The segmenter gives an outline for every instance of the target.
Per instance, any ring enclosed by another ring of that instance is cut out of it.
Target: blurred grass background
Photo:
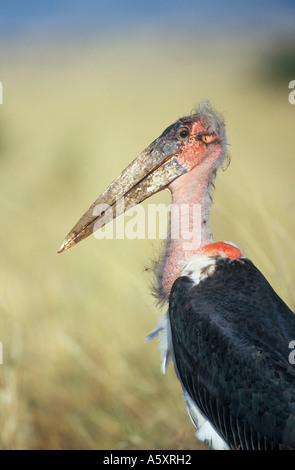
[[[288,102],[288,83],[295,78],[293,53],[288,52],[292,37],[280,42],[273,36],[251,35],[232,37],[226,34],[209,36],[190,32],[175,36],[173,31],[148,33],[139,29],[94,37],[54,37],[27,35],[20,42],[10,37],[2,43],[0,78],[3,84],[3,103],[0,107],[0,213],[1,217],[0,316],[0,340],[3,346],[3,363],[0,367],[0,449],[207,449],[194,438],[194,429],[186,413],[180,387],[171,366],[164,377],[160,371],[160,358],[156,342],[144,344],[145,335],[153,328],[160,313],[149,291],[150,275],[144,270],[161,246],[161,241],[137,240],[96,240],[93,236],[62,255],[57,255],[57,250],[65,235],[98,195],[130,161],[178,117],[189,113],[200,100],[208,98],[225,117],[232,162],[224,174],[220,169],[216,182],[211,213],[211,227],[215,240],[232,240],[255,262],[290,308],[295,309],[294,189],[295,151],[295,107]],[[169,203],[169,195],[162,193],[148,201]],[[280,58],[288,56],[286,72],[282,74]]]

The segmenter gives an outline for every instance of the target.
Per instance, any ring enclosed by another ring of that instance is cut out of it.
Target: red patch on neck
[[[223,242],[218,242],[214,243],[210,243],[202,247],[201,251],[209,255],[218,255],[222,254],[229,258],[241,258],[242,254],[240,250],[236,247],[230,244]]]

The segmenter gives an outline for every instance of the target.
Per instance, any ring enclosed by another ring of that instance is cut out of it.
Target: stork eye
[[[216,135],[214,134],[203,134],[199,136],[199,140],[203,141],[205,143],[209,143],[213,142],[216,138]]]
[[[178,133],[178,137],[180,137],[182,139],[186,138],[189,134],[189,130],[187,128],[184,128],[180,129]]]

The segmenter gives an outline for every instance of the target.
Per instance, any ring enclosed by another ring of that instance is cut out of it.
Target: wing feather
[[[251,261],[219,259],[214,273],[195,286],[188,277],[180,277],[175,281],[170,295],[169,312],[175,365],[182,383],[192,399],[222,437],[232,449],[295,448],[295,367],[288,362],[290,341],[295,339],[295,315],[279,297],[264,277]]]

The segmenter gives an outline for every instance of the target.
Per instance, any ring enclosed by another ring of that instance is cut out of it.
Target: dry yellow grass
[[[216,240],[233,240],[252,259],[291,308],[295,308],[294,237],[294,111],[287,99],[288,87],[272,88],[254,75],[255,54],[245,49],[242,60],[230,44],[218,46],[228,54],[221,57],[217,44],[197,49],[190,43],[136,41],[115,38],[110,41],[60,47],[34,43],[7,47],[3,72],[4,102],[0,110],[0,170],[1,252],[0,282],[1,290],[0,340],[3,345],[3,363],[0,367],[0,448],[5,449],[182,449],[206,448],[194,438],[194,430],[186,414],[180,388],[172,368],[163,376],[160,371],[160,360],[156,342],[144,344],[144,337],[153,327],[159,313],[149,292],[149,275],[144,268],[160,245],[158,241],[138,240],[97,240],[93,237],[62,255],[56,255],[57,248],[68,231],[96,197],[133,158],[174,120],[190,111],[199,100],[207,97],[225,115],[232,162],[227,171],[218,175],[211,216],[211,227]],[[168,195],[156,195],[152,202],[169,202]]]

